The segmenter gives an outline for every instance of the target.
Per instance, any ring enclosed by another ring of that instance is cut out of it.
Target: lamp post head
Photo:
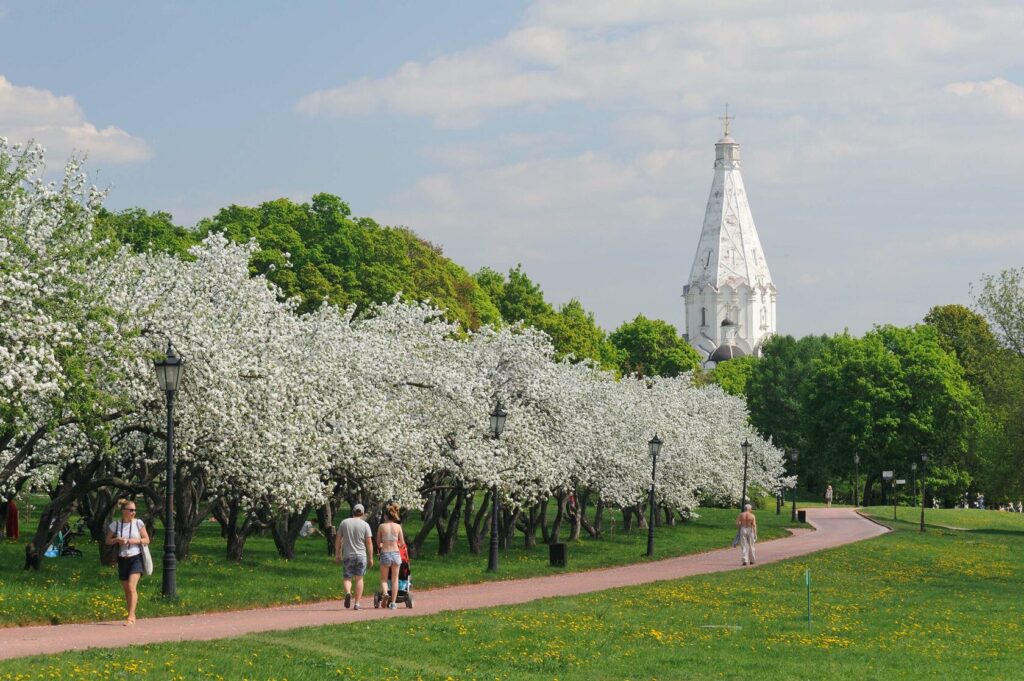
[[[912,471],[916,471],[918,466],[916,462],[912,462],[911,465],[911,467]]]
[[[499,400],[496,404],[494,409],[490,415],[490,422],[491,432],[494,439],[498,439],[503,432],[508,414]]]
[[[860,459],[859,454],[854,454],[854,463],[859,465]]]
[[[927,453],[923,453],[922,452],[921,457],[922,462],[927,463],[929,459],[929,454]]]
[[[173,347],[169,340],[166,357],[154,362],[154,366],[159,386],[164,392],[173,392],[178,389],[184,366],[185,360],[175,354]]]
[[[752,448],[752,444],[749,442],[748,438],[745,438],[741,446],[743,452],[745,457],[748,456]]]
[[[797,463],[799,455],[799,450],[796,448],[791,448],[789,452],[790,458],[793,463]]]
[[[663,442],[657,434],[649,441],[649,449],[652,459],[656,459],[660,453],[663,443]]]

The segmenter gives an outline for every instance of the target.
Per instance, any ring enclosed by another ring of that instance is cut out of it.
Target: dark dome
[[[734,322],[726,316],[721,323],[721,326],[736,326],[735,322]]]
[[[715,350],[709,358],[709,361],[716,362],[716,363],[739,357],[746,356],[742,349],[737,346],[729,344],[724,344],[715,349]]]

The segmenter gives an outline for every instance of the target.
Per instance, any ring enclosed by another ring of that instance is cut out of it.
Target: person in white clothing
[[[123,499],[118,502],[121,513],[121,520],[111,522],[108,529],[106,544],[118,546],[118,572],[126,600],[127,614],[126,626],[134,625],[136,620],[136,608],[138,599],[137,586],[140,578],[144,571],[142,555],[142,546],[151,543],[144,523],[136,518],[137,506],[134,501]]]
[[[738,516],[736,524],[739,529],[739,542],[741,550],[742,565],[755,564],[755,551],[754,547],[757,537],[757,523],[750,504],[746,504],[742,513]]]

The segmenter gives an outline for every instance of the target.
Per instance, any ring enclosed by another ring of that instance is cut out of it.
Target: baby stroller
[[[53,542],[44,553],[44,556],[48,558],[61,557],[81,557],[83,553],[71,543],[71,540],[84,534],[83,526],[83,522],[79,521],[74,530],[69,529],[67,523],[62,530],[58,532]]]
[[[398,575],[398,590],[395,600],[396,605],[404,602],[407,608],[413,608],[413,596],[411,592],[411,574],[408,551],[404,544],[399,547],[401,559]],[[389,595],[382,591],[377,591],[374,595],[374,607],[379,608],[389,600]]]

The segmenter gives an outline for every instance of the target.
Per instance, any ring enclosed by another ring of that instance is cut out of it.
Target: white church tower
[[[684,288],[686,334],[688,339],[710,366],[729,358],[760,353],[762,343],[776,331],[776,292],[753,220],[742,178],[739,145],[729,134],[729,116],[726,110],[724,135],[715,145],[714,176],[700,238],[688,283]]]

